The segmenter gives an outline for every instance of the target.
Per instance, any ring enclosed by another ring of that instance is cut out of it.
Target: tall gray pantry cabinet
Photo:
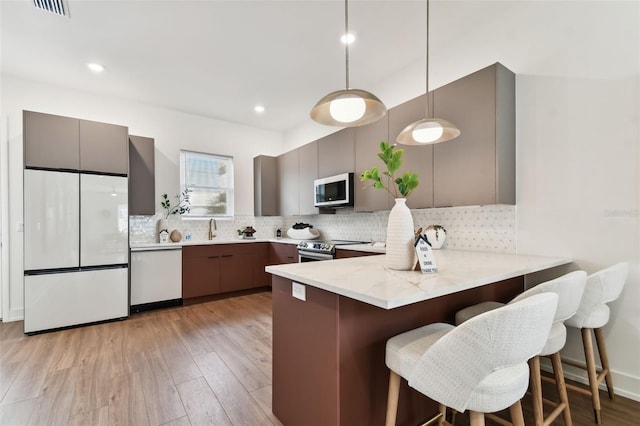
[[[24,332],[29,333],[119,318],[128,317],[128,131],[126,127],[35,112],[23,111],[24,161]]]

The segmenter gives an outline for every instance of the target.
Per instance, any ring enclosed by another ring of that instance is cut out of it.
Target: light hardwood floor
[[[22,335],[22,321],[0,324],[0,425],[202,425],[280,425],[271,412],[271,293],[264,292],[200,304],[133,315],[126,320],[30,336]]]
[[[271,336],[272,305],[269,291],[198,304],[133,315],[126,320],[30,336],[22,334],[22,322],[0,323],[0,425],[133,425],[281,425],[271,412],[271,369],[272,359]],[[618,397],[613,403],[602,393],[604,425],[627,426],[640,424],[640,403]],[[569,393],[574,425],[592,425],[590,399],[575,393]],[[524,406],[527,424],[533,424],[529,405],[525,398]],[[468,418],[459,414],[457,425],[468,425]],[[545,387],[545,397],[554,393]],[[564,425],[560,418],[553,425]]]

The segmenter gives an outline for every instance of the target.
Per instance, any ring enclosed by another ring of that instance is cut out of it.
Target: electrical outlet
[[[293,297],[303,301],[306,301],[306,286],[295,282],[293,282],[292,285],[292,295]]]
[[[17,224],[16,228],[17,232],[23,232],[24,230],[24,226],[23,222],[17,222]]]

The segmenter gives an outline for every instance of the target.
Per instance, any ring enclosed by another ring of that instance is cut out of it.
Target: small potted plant
[[[385,190],[395,199],[399,198],[398,193],[406,199],[419,184],[417,173],[405,172],[401,177],[395,177],[395,172],[399,170],[402,165],[402,160],[404,153],[404,149],[396,149],[395,145],[390,145],[385,141],[380,142],[380,152],[377,156],[382,160],[386,167],[386,171],[381,172],[376,166],[363,172],[360,177],[361,182],[370,181],[370,184],[364,188],[372,187]]]
[[[165,219],[168,219],[169,216],[173,214],[179,214],[181,215],[190,211],[190,207],[189,194],[192,190],[186,189],[180,194],[175,196],[177,200],[177,205],[172,207],[171,201],[166,193],[162,194],[162,198],[161,205],[166,211]]]
[[[171,201],[166,193],[162,194],[161,207],[165,209],[166,213],[164,218],[159,219],[157,224],[158,240],[161,243],[165,243],[169,241],[169,239],[174,242],[179,242],[182,238],[182,234],[177,230],[173,230],[169,235],[168,228],[168,224],[167,220],[170,215],[177,214],[181,215],[190,211],[189,189],[185,189],[182,193],[175,196],[178,205],[172,206]]]
[[[396,149],[396,145],[391,145],[384,140],[380,144],[380,152],[378,156],[386,167],[386,171],[381,171],[376,167],[364,171],[359,179],[370,184],[364,188],[369,187],[386,190],[395,200],[395,204],[389,214],[386,239],[386,246],[385,267],[396,270],[412,270],[415,264],[414,255],[414,226],[410,209],[406,205],[406,199],[419,184],[417,173],[405,172],[397,178],[394,174],[401,168],[404,149]]]
[[[443,245],[445,243],[447,230],[443,226],[439,225],[431,225],[426,228],[425,233],[428,241],[433,249],[440,249]]]

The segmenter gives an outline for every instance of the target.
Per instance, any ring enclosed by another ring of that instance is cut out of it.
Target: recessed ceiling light
[[[353,33],[349,33],[342,35],[340,39],[343,44],[352,44],[355,40],[355,34]]]
[[[87,66],[89,69],[95,72],[102,72],[104,69],[105,68],[101,65],[97,63],[88,63]]]
[[[259,114],[264,113],[265,109],[265,107],[261,105],[257,105],[254,107],[254,111]]]

